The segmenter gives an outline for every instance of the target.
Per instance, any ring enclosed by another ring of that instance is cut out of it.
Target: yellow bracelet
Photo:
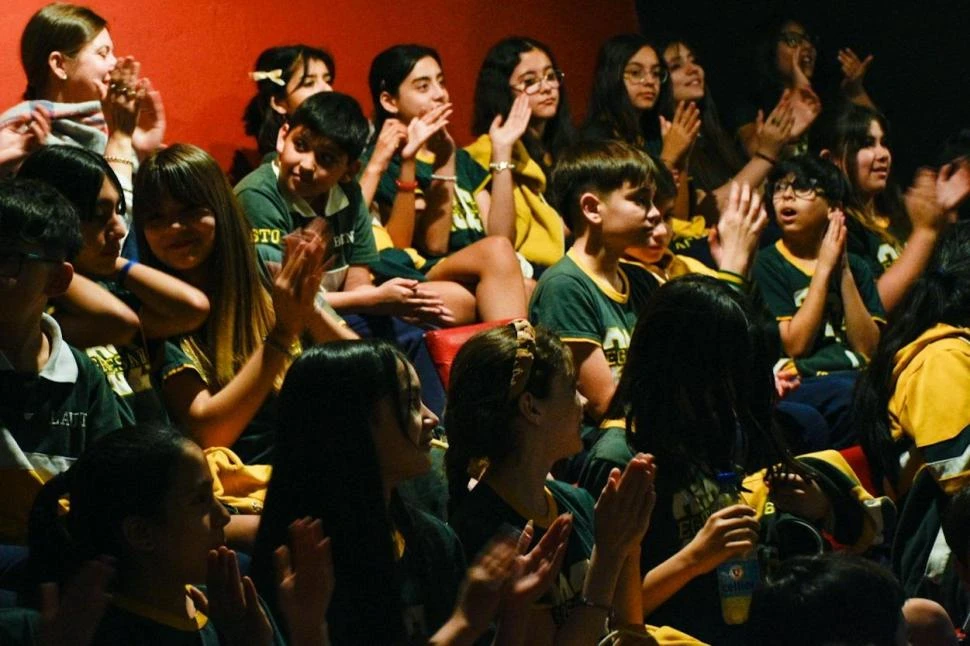
[[[129,166],[134,170],[135,163],[130,159],[113,156],[107,156],[107,155],[103,157],[107,162],[112,163],[110,162],[125,164]]]

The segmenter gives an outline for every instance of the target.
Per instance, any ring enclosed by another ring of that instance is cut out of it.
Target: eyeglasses
[[[202,218],[213,214],[211,210],[202,206],[198,207],[193,207],[167,214],[157,213],[150,214],[146,219],[144,225],[146,229],[162,229],[171,227],[176,220],[183,226],[191,226],[197,224]]]
[[[825,191],[822,188],[818,187],[815,179],[810,179],[806,181],[802,180],[780,180],[774,184],[773,195],[779,195],[784,193],[791,188],[795,197],[807,200],[813,200],[820,195],[825,195]]]
[[[794,31],[784,31],[779,34],[779,40],[783,42],[790,47],[797,47],[804,43],[816,47],[818,46],[818,37],[816,36]]]
[[[529,77],[516,84],[510,85],[511,88],[529,95],[533,95],[539,92],[543,83],[548,87],[553,88],[558,88],[564,79],[565,74],[559,70],[549,70],[544,75],[537,77]]]
[[[0,277],[7,278],[13,278],[19,276],[22,270],[25,261],[30,261],[50,263],[57,263],[62,261],[57,259],[42,255],[30,252],[15,250],[0,250]]]
[[[662,84],[668,81],[669,75],[668,70],[658,67],[649,69],[641,68],[629,70],[625,70],[623,74],[623,79],[639,85],[645,84],[649,81],[658,81]]]

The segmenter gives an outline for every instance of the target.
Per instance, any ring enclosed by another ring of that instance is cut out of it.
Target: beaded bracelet
[[[408,192],[414,192],[418,187],[418,183],[416,180],[410,181],[395,180],[395,185],[399,191]]]
[[[133,169],[135,165],[133,160],[126,158],[105,155],[104,158],[107,162],[112,163],[110,162],[125,164],[129,166]]]

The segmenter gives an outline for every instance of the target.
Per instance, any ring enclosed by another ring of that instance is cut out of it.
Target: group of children
[[[820,99],[811,84],[817,50],[802,23],[785,19],[770,34],[753,108],[733,136],[724,129],[691,45],[622,34],[602,44],[586,122],[573,128],[562,73],[548,47],[532,38],[508,37],[488,51],[476,82],[472,145],[460,149],[447,129],[453,112],[438,52],[423,45],[394,45],[374,57],[369,74],[373,121],[353,97],[334,91],[335,61],[326,50],[300,45],[267,49],[251,75],[258,88],[243,117],[259,155],[237,154],[230,179],[210,154],[192,144],[164,142],[162,99],[132,57],[116,58],[105,20],[86,7],[51,3],[32,16],[21,41],[27,100],[0,116],[0,205],[0,591],[0,635],[14,643],[477,643],[596,643],[603,637],[652,643],[954,643],[968,608],[964,592],[970,512],[965,491],[970,375],[970,234],[958,213],[970,192],[970,135],[950,139],[935,170],[922,169],[904,195],[892,185],[888,125],[861,84],[870,61],[842,49],[843,96]],[[725,623],[718,597],[718,566],[755,552],[765,572],[745,625]],[[462,346],[443,384],[423,342],[424,329],[490,323]],[[877,489],[868,492],[838,450],[860,443]],[[721,505],[718,481],[727,472],[743,479],[734,505]],[[844,612],[855,590],[869,590],[851,625]],[[823,557],[827,548],[866,556]]]

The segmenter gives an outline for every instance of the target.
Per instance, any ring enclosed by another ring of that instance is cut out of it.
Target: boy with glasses
[[[801,155],[779,164],[768,178],[765,204],[781,230],[781,238],[772,246],[762,249],[754,265],[754,278],[768,308],[777,321],[783,357],[776,367],[776,372],[801,377],[801,385],[788,396],[816,407],[830,424],[830,445],[851,444],[847,419],[848,403],[858,370],[864,366],[876,348],[885,314],[872,274],[862,259],[846,251],[846,226],[841,204],[845,189],[838,169],[827,161]]]
[[[0,492],[0,543],[21,543],[25,537],[28,511],[42,483],[67,468],[94,439],[121,426],[115,401],[103,373],[81,352],[64,343],[56,321],[44,312],[49,299],[65,292],[74,274],[69,260],[82,245],[77,213],[67,200],[47,184],[32,180],[7,180],[0,183],[0,298],[4,304],[0,311]]]

